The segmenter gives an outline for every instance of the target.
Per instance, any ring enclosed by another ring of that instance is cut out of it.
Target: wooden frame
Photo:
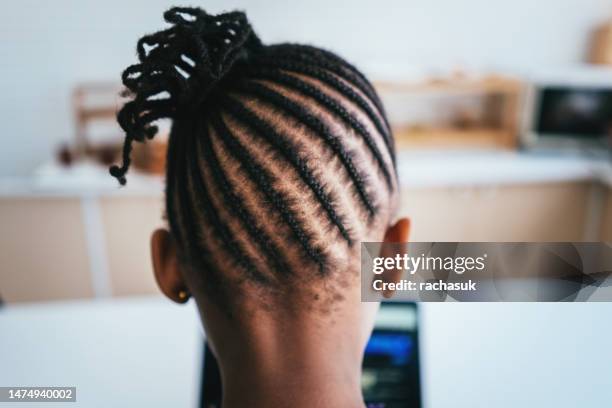
[[[380,82],[375,85],[383,99],[392,94],[403,94],[415,99],[421,96],[432,95],[454,97],[462,96],[483,98],[484,111],[496,108],[499,112],[496,126],[467,126],[429,125],[392,123],[397,145],[401,148],[422,147],[443,147],[448,148],[479,147],[502,148],[512,149],[517,147],[520,128],[520,118],[526,86],[522,81],[512,78],[493,76],[478,78],[467,78],[463,76],[458,76],[449,78],[435,79],[412,83],[402,83]]]

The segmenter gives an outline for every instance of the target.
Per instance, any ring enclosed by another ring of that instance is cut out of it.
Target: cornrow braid
[[[212,144],[210,137],[204,137],[200,143],[202,160],[208,163],[216,185],[222,192],[224,202],[228,203],[234,215],[239,218],[247,231],[251,240],[255,242],[270,261],[274,264],[274,268],[279,271],[288,271],[289,267],[285,257],[266,232],[258,226],[256,221],[253,216],[245,207],[225,174],[221,169],[221,164]]]
[[[121,165],[112,166],[109,173],[125,185],[133,142],[145,143],[158,133],[156,120],[169,118],[173,122],[168,141],[166,180],[166,212],[171,233],[176,243],[181,261],[190,270],[206,274],[206,283],[215,287],[210,293],[230,293],[222,289],[231,283],[250,284],[278,293],[280,282],[293,282],[308,269],[317,272],[313,275],[324,279],[343,266],[358,247],[353,244],[365,239],[368,230],[388,223],[397,189],[394,143],[382,104],[371,84],[357,69],[334,54],[313,47],[294,44],[264,45],[255,34],[243,12],[210,15],[198,8],[172,8],[163,15],[170,27],[142,38],[137,45],[138,63],[128,67],[122,74],[122,81],[131,100],[118,112],[117,121],[125,133]]]
[[[312,173],[306,161],[286,139],[281,134],[276,132],[271,126],[260,118],[253,112],[238,102],[230,98],[222,100],[222,106],[230,112],[245,125],[251,127],[255,130],[255,134],[260,136],[268,143],[279,150],[284,157],[289,161],[298,172],[300,176],[312,191],[320,204],[325,210],[329,219],[338,229],[344,239],[350,244],[352,243],[350,236],[340,217],[333,207],[333,201],[328,193],[326,193],[321,185]]]
[[[233,260],[245,270],[250,277],[261,283],[267,283],[268,279],[262,274],[254,264],[253,260],[247,255],[241,245],[235,238],[229,229],[228,225],[220,220],[217,210],[212,206],[212,199],[208,190],[207,184],[201,171],[196,170],[187,173],[187,183],[201,194],[193,194],[193,209],[201,209],[207,222],[221,239],[225,247],[231,252]],[[188,165],[197,168],[194,155],[187,155]],[[205,128],[200,131],[206,132]],[[206,138],[207,134],[202,136]]]
[[[167,168],[166,207],[167,216],[173,236],[181,250],[179,254],[183,263],[197,269],[206,270],[207,274],[208,290],[221,294],[223,289],[220,276],[215,264],[206,238],[203,232],[197,228],[195,223],[188,221],[196,218],[187,189],[181,188],[176,188],[176,184],[169,181],[174,179],[186,180],[188,170],[186,166],[179,166],[179,161],[167,161]],[[178,139],[168,145],[168,157],[181,157],[186,154],[185,149],[186,140]],[[189,122],[175,122],[172,127],[175,133],[184,133]]]
[[[283,109],[319,134],[341,160],[350,176],[359,195],[370,216],[375,213],[375,209],[371,199],[368,194],[362,177],[357,170],[349,154],[341,145],[338,140],[322,122],[299,105],[295,103],[269,88],[256,82],[248,81],[243,81],[238,85],[238,89],[247,94],[255,95],[268,102],[278,108]]]
[[[283,53],[287,56],[299,62],[311,64],[316,61],[316,65],[348,80],[367,96],[372,103],[376,106],[388,130],[390,130],[383,105],[374,88],[364,75],[351,64],[343,60],[334,54],[323,49],[301,44],[279,44],[279,45],[268,47],[268,50]]]
[[[373,86],[361,72],[356,68],[336,55],[326,50],[306,45],[298,44],[280,44],[265,48],[265,52],[270,54],[279,53],[286,55],[284,59],[325,69],[348,82],[365,95],[371,103],[375,105],[381,118],[386,127],[387,135],[391,135],[391,128],[387,119],[384,107]],[[394,144],[391,144],[392,151],[392,155],[395,156]]]
[[[365,99],[361,97],[358,93],[333,74],[323,69],[310,64],[274,59],[260,59],[262,65],[290,71],[310,76],[317,79],[330,86],[348,98],[363,110],[376,127],[379,133],[383,135],[387,148],[392,155],[395,165],[395,158],[394,154],[393,139],[378,115],[371,107]]]
[[[312,239],[300,224],[291,210],[286,198],[282,194],[272,187],[273,183],[272,176],[269,171],[255,162],[246,149],[238,140],[232,137],[230,131],[219,115],[213,117],[212,122],[215,129],[218,133],[227,150],[239,161],[244,165],[245,169],[253,181],[255,181],[270,202],[279,213],[290,229],[294,238],[302,247],[309,258],[323,271],[325,264],[324,256],[319,248],[313,247],[311,244]],[[222,101],[224,107],[235,107],[235,103],[230,97]]]
[[[362,136],[372,154],[375,158],[384,176],[389,189],[393,188],[393,178],[382,155],[369,131],[366,128],[357,118],[353,116],[342,106],[340,102],[329,96],[314,86],[294,76],[279,71],[262,68],[252,70],[253,77],[271,80],[276,83],[284,85],[312,98],[331,112],[337,115],[358,133]]]

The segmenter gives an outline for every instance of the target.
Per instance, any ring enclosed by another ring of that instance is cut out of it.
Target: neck
[[[269,315],[263,312],[251,319],[242,321],[220,336],[224,341],[218,342],[211,338],[220,364],[223,387],[223,408],[262,407],[294,408],[331,407],[364,408],[361,391],[361,365],[364,343],[359,328],[359,313],[334,313],[332,317],[314,317],[308,312],[289,318]]]
[[[295,365],[291,364],[266,364],[266,367],[259,366],[255,367],[248,363],[223,375],[223,408],[236,408],[251,407],[255,408],[272,407],[285,408],[339,407],[358,408],[364,408],[360,387],[359,368],[350,370],[345,367],[340,367],[335,359],[327,359],[327,361],[314,361],[315,356],[307,357],[308,364]]]

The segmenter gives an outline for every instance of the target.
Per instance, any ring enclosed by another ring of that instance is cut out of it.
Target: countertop
[[[612,162],[604,158],[589,157],[566,154],[562,155],[548,155],[532,153],[488,150],[478,151],[413,151],[398,151],[398,172],[402,188],[428,188],[494,186],[514,184],[542,183],[576,181],[598,181],[612,188]],[[163,177],[147,175],[130,169],[127,186],[121,188],[104,167],[90,162],[83,162],[67,168],[51,162],[39,167],[31,176],[17,177],[0,177],[0,197],[57,196],[140,196],[155,196],[162,194],[164,186]]]

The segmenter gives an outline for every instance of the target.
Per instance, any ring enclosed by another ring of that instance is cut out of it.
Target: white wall
[[[583,60],[589,32],[593,26],[612,15],[612,0],[463,0],[394,0],[335,2],[327,0],[292,1],[215,1],[199,2],[213,12],[236,7],[246,9],[264,41],[285,41],[308,42],[335,50],[372,74],[401,74],[416,68],[447,68],[459,64],[465,67],[519,69],[573,64]],[[74,137],[69,98],[72,87],[79,81],[116,80],[124,67],[135,61],[134,50],[136,40],[143,34],[163,27],[161,14],[172,2],[159,0],[133,1],[106,0],[101,2],[26,0],[4,4],[0,26],[0,91],[4,97],[0,100],[0,117],[2,121],[2,148],[0,152],[0,175],[26,174],[39,163],[49,157],[59,143]]]

